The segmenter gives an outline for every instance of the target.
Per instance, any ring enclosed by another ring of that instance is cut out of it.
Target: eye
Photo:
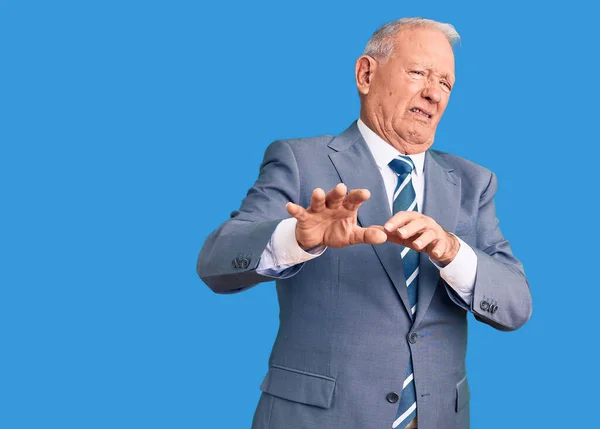
[[[451,89],[451,85],[447,82],[443,81],[439,82],[444,86],[445,86],[448,91],[452,90]]]
[[[412,70],[414,71],[410,71],[409,73],[415,75],[421,76],[425,76],[425,73],[422,71],[416,70]]]

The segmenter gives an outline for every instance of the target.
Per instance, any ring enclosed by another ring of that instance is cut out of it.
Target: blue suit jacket
[[[467,338],[467,312],[473,312],[476,319],[500,330],[514,330],[523,325],[531,315],[531,295],[521,264],[512,254],[509,244],[500,231],[493,198],[497,188],[496,176],[488,170],[457,156],[429,149],[424,160],[425,188],[423,213],[433,218],[447,231],[453,232],[473,248],[477,256],[477,273],[472,303],[468,307],[440,277],[439,271],[423,252],[420,256],[418,306],[414,323],[411,318],[399,246],[392,243],[377,245],[357,245],[339,249],[330,248],[320,257],[293,267],[276,281],[280,312],[280,327],[269,361],[269,369],[261,386],[262,393],[253,422],[254,429],[390,429],[399,404],[387,401],[389,392],[401,393],[405,371],[411,351],[413,357],[419,426],[425,428],[463,429],[469,427],[469,390],[465,366]],[[290,201],[307,207],[314,188],[330,189],[342,181],[350,189],[365,188],[370,190],[371,198],[359,208],[358,219],[362,226],[383,225],[391,216],[383,181],[369,149],[354,122],[342,135],[273,142],[266,151],[258,179],[243,201],[240,209],[207,238],[199,256],[197,269],[202,280],[216,293],[239,292],[259,283],[274,280],[256,273],[259,259],[278,223],[289,217],[284,206]]]

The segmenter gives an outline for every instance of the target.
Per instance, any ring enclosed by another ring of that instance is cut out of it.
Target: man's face
[[[454,55],[450,44],[442,33],[434,29],[418,28],[401,31],[397,36],[393,55],[385,62],[376,62],[369,80],[367,93],[363,93],[363,110],[370,122],[383,138],[399,149],[411,153],[418,153],[426,150],[432,145],[436,129],[449,100],[450,93],[455,80],[454,71]]]

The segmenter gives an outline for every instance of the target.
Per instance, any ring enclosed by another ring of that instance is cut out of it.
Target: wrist
[[[299,240],[297,239],[298,246],[303,250],[306,251],[311,247],[305,245]]]
[[[314,243],[310,241],[308,242],[304,242],[299,238],[298,229],[296,226],[296,231],[295,235],[296,239],[298,245],[303,251],[308,252],[312,249],[314,249],[322,245],[321,243]]]

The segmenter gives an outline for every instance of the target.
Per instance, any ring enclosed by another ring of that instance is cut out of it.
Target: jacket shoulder
[[[492,176],[493,172],[489,169],[465,158],[457,155],[437,150],[431,150],[432,154],[441,164],[450,169],[455,170],[459,175],[474,178],[488,177],[488,179]]]
[[[318,151],[327,149],[329,144],[336,136],[326,134],[318,136],[312,137],[299,138],[283,139],[278,141],[286,144],[295,152],[313,152],[313,154],[316,149]]]

